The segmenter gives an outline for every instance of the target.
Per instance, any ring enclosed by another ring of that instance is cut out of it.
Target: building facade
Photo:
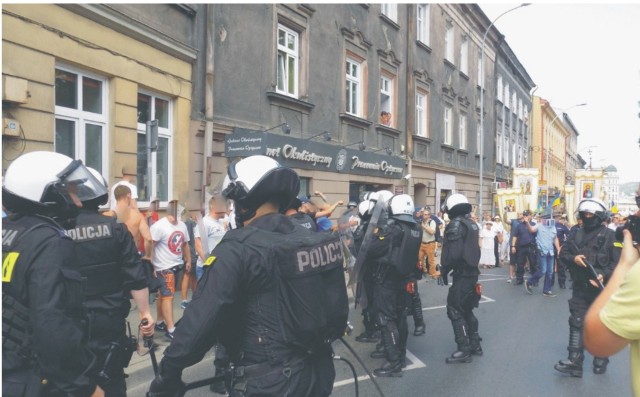
[[[559,111],[554,110],[548,101],[542,98],[534,96],[532,106],[532,167],[540,169],[540,179],[539,184],[542,189],[548,188],[548,193],[551,198],[555,193],[560,192],[565,184],[566,178],[566,143],[570,134],[563,121],[563,113]]]
[[[496,63],[495,84],[496,95],[495,108],[496,115],[495,136],[495,144],[496,182],[505,182],[507,187],[512,185],[514,168],[526,168],[531,166],[532,143],[531,139],[530,116],[532,107],[531,94],[535,84],[525,69],[507,43],[503,41],[500,45]]]
[[[608,165],[604,170],[603,185],[602,185],[605,196],[605,202],[608,207],[612,208],[620,202],[619,176],[618,175],[617,168],[612,165]]]
[[[579,132],[567,114],[563,112],[563,121],[565,128],[569,134],[566,140],[565,149],[566,147],[565,178],[565,183],[568,185],[572,185],[575,181],[575,170],[584,168],[584,162],[578,154],[578,142]]]
[[[105,5],[3,4],[2,26],[3,76],[3,117],[15,120],[20,126],[17,136],[3,134],[3,170],[22,153],[37,150],[52,150],[77,158],[102,173],[109,184],[119,180],[124,165],[136,169],[140,207],[144,206],[153,195],[164,203],[177,192],[188,190],[187,173],[190,159],[187,151],[180,150],[191,140],[189,132],[192,88],[192,69],[196,56],[194,30],[195,8],[181,5]],[[146,143],[147,121],[158,120],[158,148],[147,157]],[[22,87],[23,97],[5,94],[16,87]],[[149,169],[153,178],[149,184]]]

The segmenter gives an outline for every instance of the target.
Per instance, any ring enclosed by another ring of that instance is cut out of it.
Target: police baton
[[[149,354],[151,359],[154,375],[158,376],[158,367],[157,360],[155,354],[155,345],[153,341],[153,336],[143,336],[143,342],[145,347],[149,349]],[[141,325],[144,326],[148,325],[148,321],[146,318],[141,321]]]

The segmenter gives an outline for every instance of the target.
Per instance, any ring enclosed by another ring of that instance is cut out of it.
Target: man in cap
[[[524,283],[524,272],[525,262],[529,262],[529,270],[530,274],[534,274],[537,270],[537,265],[535,253],[535,231],[531,232],[528,226],[535,226],[535,222],[532,221],[533,216],[530,210],[523,210],[523,222],[518,223],[515,232],[512,231],[511,246],[511,255],[515,255],[516,271],[516,284],[519,285]]]

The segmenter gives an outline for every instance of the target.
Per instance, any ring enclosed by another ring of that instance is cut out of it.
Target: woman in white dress
[[[480,267],[484,269],[493,268],[495,264],[494,247],[494,243],[495,233],[492,229],[493,223],[490,221],[486,221],[480,233],[480,241],[481,255],[479,263]]]

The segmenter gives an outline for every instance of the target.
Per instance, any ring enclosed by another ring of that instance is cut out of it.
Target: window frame
[[[463,113],[460,113],[458,119],[458,128],[459,148],[463,150],[467,150],[468,144],[468,130],[467,115]]]
[[[64,64],[60,63],[55,63],[54,70],[59,70],[77,75],[77,85],[76,90],[77,108],[70,108],[55,104],[55,80],[54,83],[54,135],[53,140],[54,150],[56,153],[55,120],[64,120],[73,121],[75,126],[74,131],[74,153],[72,157],[75,159],[81,159],[85,165],[87,164],[86,153],[86,124],[99,125],[102,129],[101,139],[102,143],[101,154],[101,168],[100,172],[107,181],[109,176],[109,127],[108,78],[106,77]],[[96,113],[82,110],[83,104],[83,89],[82,79],[85,77],[98,81],[102,83],[101,98],[102,109],[101,113]]]
[[[394,22],[397,23],[398,19],[398,8],[396,3],[382,3],[380,4],[381,14],[385,16]]]
[[[502,135],[499,131],[496,137],[496,163],[501,164],[503,163],[502,142]]]
[[[345,62],[346,71],[345,72],[345,113],[358,117],[362,117],[363,113],[363,83],[362,79],[364,70],[363,63],[358,61],[352,57],[347,56]],[[356,89],[356,108],[354,113],[353,106],[349,107],[350,101],[350,97],[346,95],[349,88],[353,89],[354,85]],[[356,65],[358,73],[356,77],[352,76],[350,73],[351,67],[348,67],[349,64]]]
[[[455,64],[454,60],[455,54],[455,45],[454,41],[455,35],[455,28],[452,22],[447,21],[445,24],[445,33],[444,37],[445,51],[444,58],[453,64]]]
[[[276,44],[276,92],[280,93],[280,94],[296,98],[299,98],[300,74],[300,33],[292,29],[281,23],[277,23]],[[285,72],[284,80],[285,86],[285,90],[281,90],[278,85],[279,70],[278,63],[279,56],[281,51],[285,54],[284,64]],[[281,30],[285,32],[285,38],[288,39],[288,34],[295,36],[295,44],[296,50],[292,50],[286,46],[281,46],[279,42],[279,31]],[[290,72],[288,66],[290,57],[294,59],[294,71],[295,75],[294,82],[294,92],[292,93],[288,91],[288,84]]]
[[[443,120],[443,143],[446,145],[452,145],[453,135],[453,107],[447,104],[444,105]]]
[[[170,97],[145,89],[139,88],[137,92],[136,99],[138,94],[146,95],[152,97],[152,102],[150,110],[150,120],[153,120],[155,116],[156,98],[167,101],[168,105],[167,110],[167,127],[158,126],[158,142],[162,138],[167,138],[167,149],[168,153],[167,168],[168,179],[167,186],[167,199],[172,199],[174,177],[173,168],[173,159],[174,155],[173,144],[173,102]],[[149,205],[149,200],[154,197],[158,197],[158,193],[157,189],[158,185],[157,180],[150,190],[148,200],[138,200],[139,206]],[[157,179],[158,173],[157,165],[158,161],[157,156],[157,151],[151,151],[152,165],[152,173]],[[141,123],[137,122],[136,131],[137,135],[146,135],[146,123]],[[167,207],[168,201],[160,201],[160,207]]]
[[[463,74],[468,75],[469,73],[469,38],[465,35],[461,37],[460,58],[460,62],[459,66],[460,70]]]
[[[416,117],[415,115],[416,123],[416,135],[421,137],[428,138],[429,136],[429,97],[427,92],[421,90],[417,90],[416,95]],[[424,98],[424,102],[423,109],[420,109],[419,102],[420,97]],[[424,128],[420,128],[420,119],[422,119],[422,124],[424,124]],[[424,113],[423,117],[419,117],[420,112]]]
[[[430,4],[418,4],[416,8],[416,36],[418,41],[429,46],[430,44]],[[422,9],[424,14],[421,19],[420,12]]]

